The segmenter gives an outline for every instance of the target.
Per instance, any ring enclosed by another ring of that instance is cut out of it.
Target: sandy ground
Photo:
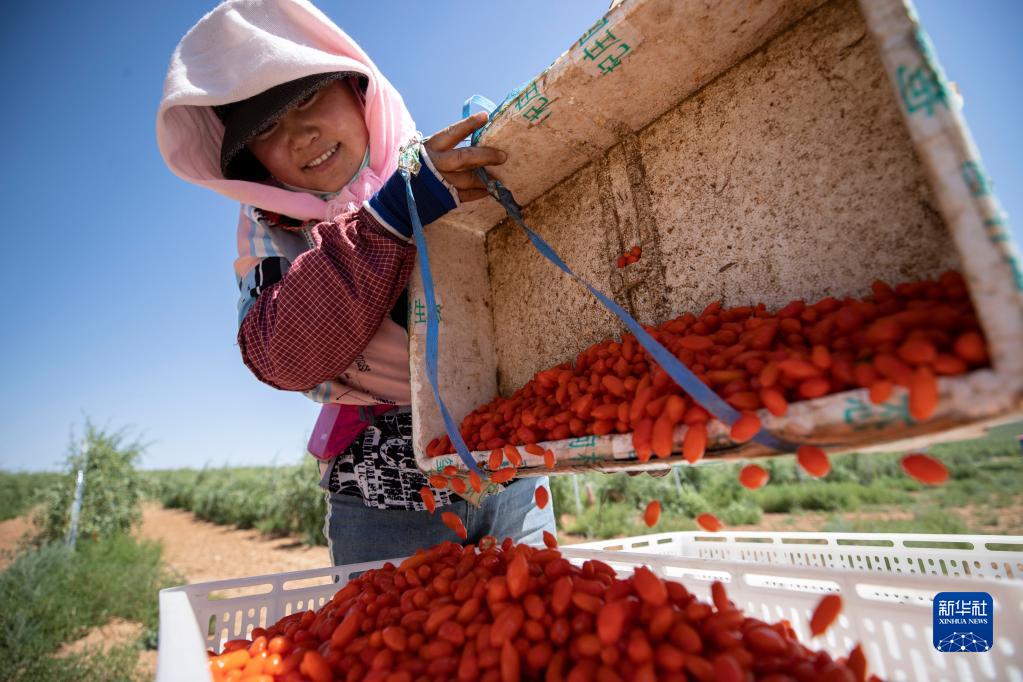
[[[12,561],[22,538],[34,527],[26,516],[0,522],[0,570],[5,569]]]
[[[331,565],[326,546],[310,547],[303,544],[300,539],[292,537],[268,539],[255,530],[240,530],[199,520],[190,512],[174,509],[166,509],[154,503],[146,503],[143,507],[143,519],[139,535],[144,538],[162,541],[164,562],[181,578],[181,583],[194,583],[325,567]]]

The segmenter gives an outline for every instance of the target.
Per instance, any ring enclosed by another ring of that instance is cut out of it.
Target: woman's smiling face
[[[354,91],[346,81],[331,80],[305,100],[292,107],[274,124],[251,140],[247,145],[252,153],[274,177],[286,184],[324,192],[336,192],[348,183],[361,166],[368,145],[369,135],[360,104]]]

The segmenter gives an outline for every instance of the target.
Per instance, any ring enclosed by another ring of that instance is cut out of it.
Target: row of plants
[[[719,462],[677,467],[671,475],[660,477],[594,473],[549,478],[560,531],[592,538],[618,537],[649,532],[641,518],[641,511],[650,500],[661,499],[663,510],[657,531],[695,529],[692,519],[703,513],[713,514],[728,526],[756,525],[765,514],[796,514],[806,511],[839,513],[878,508],[904,509],[916,512],[927,525],[917,532],[966,532],[962,523],[935,522],[929,506],[962,507],[970,504],[995,505],[1012,503],[1012,490],[1023,490],[1023,462],[1014,427],[983,438],[935,445],[928,451],[949,466],[950,484],[932,490],[908,477],[900,466],[900,454],[856,453],[832,457],[832,470],[820,480],[807,475],[790,456],[760,459],[771,480],[761,489],[750,491],[738,482],[739,463]],[[294,534],[310,544],[323,544],[324,502],[315,461],[307,457],[301,464],[272,467],[215,468],[145,472],[147,493],[169,507],[186,509],[207,520],[277,535]]]
[[[124,432],[110,433],[87,423],[84,440],[72,440],[63,472],[42,474],[16,474],[4,472],[0,477],[4,490],[20,491],[18,501],[9,503],[13,515],[31,513],[34,528],[10,563],[0,574],[0,650],[4,662],[0,672],[0,679],[20,681],[136,680],[145,678],[138,665],[140,650],[156,648],[159,590],[181,582],[163,566],[159,544],[138,540],[133,532],[141,518],[143,478],[136,468],[144,447],[138,442],[127,442]],[[142,635],[135,641],[120,642],[105,648],[74,647],[61,654],[62,646],[79,640],[92,628],[108,624],[116,618],[139,624]],[[86,483],[79,515],[77,541],[73,548],[67,542],[77,471],[84,470]]]
[[[145,472],[146,492],[166,507],[188,510],[201,519],[245,529],[254,528],[271,535],[293,535],[301,537],[306,544],[321,545],[327,543],[322,531],[326,509],[323,491],[318,485],[320,479],[316,462],[307,456],[300,464],[274,467],[241,467],[190,469]]]
[[[574,481],[569,477],[551,477],[551,485],[555,507],[561,517],[561,531],[593,538],[612,538],[649,532],[641,518],[641,511],[650,500],[660,499],[663,511],[656,531],[696,529],[692,519],[703,513],[713,514],[727,526],[760,524],[763,514],[796,514],[806,511],[839,513],[870,509],[893,509],[914,513],[914,520],[891,525],[883,521],[854,523],[832,521],[826,529],[871,532],[966,532],[970,529],[948,511],[972,505],[995,510],[1019,501],[1015,491],[1023,490],[1023,453],[1015,434],[997,433],[984,438],[934,445],[928,452],[949,467],[950,479],[947,485],[932,489],[908,477],[900,466],[901,453],[854,453],[832,457],[829,475],[819,479],[806,475],[791,456],[765,458],[757,462],[768,471],[770,482],[762,488],[750,491],[737,482],[740,464],[724,462],[678,468],[669,476],[661,477],[596,474],[582,474]],[[576,503],[576,487],[581,491]]]

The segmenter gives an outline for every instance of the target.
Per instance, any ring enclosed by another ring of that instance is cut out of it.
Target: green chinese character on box
[[[856,397],[849,398],[843,416],[844,422],[857,430],[861,430],[870,428],[883,429],[899,421],[907,425],[911,425],[915,422],[909,414],[908,405],[908,396],[904,396],[901,400],[886,402],[876,406]]]
[[[420,299],[416,298],[413,305],[413,309],[414,323],[427,323],[426,311],[426,307]]]
[[[911,71],[906,65],[899,66],[896,73],[898,88],[903,101],[908,113],[912,114],[918,111],[925,111],[928,117],[933,116],[936,105],[941,105],[948,109],[947,94],[931,69],[925,64]]]
[[[571,458],[571,462],[582,464],[597,464],[601,461],[596,452],[592,451],[581,453]]]
[[[619,38],[608,29],[606,29],[603,36],[593,39],[587,47],[583,50],[585,59],[594,60],[608,50],[612,46],[619,41]]]
[[[1002,216],[997,217],[985,219],[984,225],[990,240],[1001,252],[1004,260],[1009,267],[1012,274],[1015,288],[1019,291],[1023,291],[1023,271],[1018,254],[1005,229],[1008,225]]]
[[[608,23],[608,18],[605,16],[600,19],[583,34],[578,43],[579,46],[581,47],[603,27]]]
[[[622,43],[617,47],[617,54],[610,54],[601,61],[597,65],[601,72],[601,76],[613,72],[617,67],[621,65],[621,59],[631,49],[628,44]]]
[[[973,196],[978,197],[987,196],[991,191],[990,183],[983,169],[978,162],[972,160],[963,163],[961,167],[962,175]]]
[[[540,92],[538,84],[534,81],[518,95],[515,101],[515,106],[518,111],[522,112],[522,116],[530,121],[544,120],[551,114],[546,110],[552,102]],[[539,117],[546,113],[542,119]]]

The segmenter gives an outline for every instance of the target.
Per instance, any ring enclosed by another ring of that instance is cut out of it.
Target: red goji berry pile
[[[621,579],[609,565],[593,559],[575,567],[554,548],[541,549],[487,538],[478,546],[446,543],[419,552],[396,567],[390,563],[353,579],[319,610],[294,613],[266,628],[255,628],[250,639],[228,641],[222,654],[209,656],[214,682],[237,679],[288,682],[454,680],[466,682],[511,682],[515,680],[575,681],[655,681],[739,682],[753,679],[767,682],[828,680],[852,682],[867,680],[866,661],[859,646],[845,659],[834,660],[825,652],[814,652],[799,643],[787,621],[770,624],[745,615],[731,603],[721,582],[712,586],[712,605],[699,601],[678,582],[664,581],[646,567],[638,567],[632,576]],[[827,628],[839,613],[841,601],[829,595],[811,616],[815,633]]]
[[[623,268],[636,262],[641,258],[642,252],[642,247],[638,245],[633,247],[626,253],[619,256],[616,262],[616,267]]]
[[[688,313],[647,330],[717,393],[744,414],[732,429],[733,438],[740,441],[750,438],[760,426],[753,412],[764,407],[776,416],[784,416],[790,403],[857,388],[868,388],[875,403],[888,399],[894,385],[909,389],[909,411],[916,420],[929,419],[938,404],[937,377],[962,374],[988,364],[987,349],[963,279],[958,272],[945,272],[939,279],[908,282],[892,287],[881,281],[873,282],[870,294],[860,299],[827,297],[810,305],[799,299],[772,313],[763,304],[725,308],[715,301],[698,315]],[[630,334],[619,340],[606,339],[579,353],[575,360],[541,371],[510,397],[497,397],[464,418],[459,430],[471,450],[499,450],[510,444],[532,444],[592,434],[631,433],[639,460],[671,455],[673,429],[680,424],[688,425],[681,452],[690,463],[702,458],[707,445],[706,424],[711,416],[677,386]],[[426,449],[430,457],[453,452],[447,435],[433,440]]]

